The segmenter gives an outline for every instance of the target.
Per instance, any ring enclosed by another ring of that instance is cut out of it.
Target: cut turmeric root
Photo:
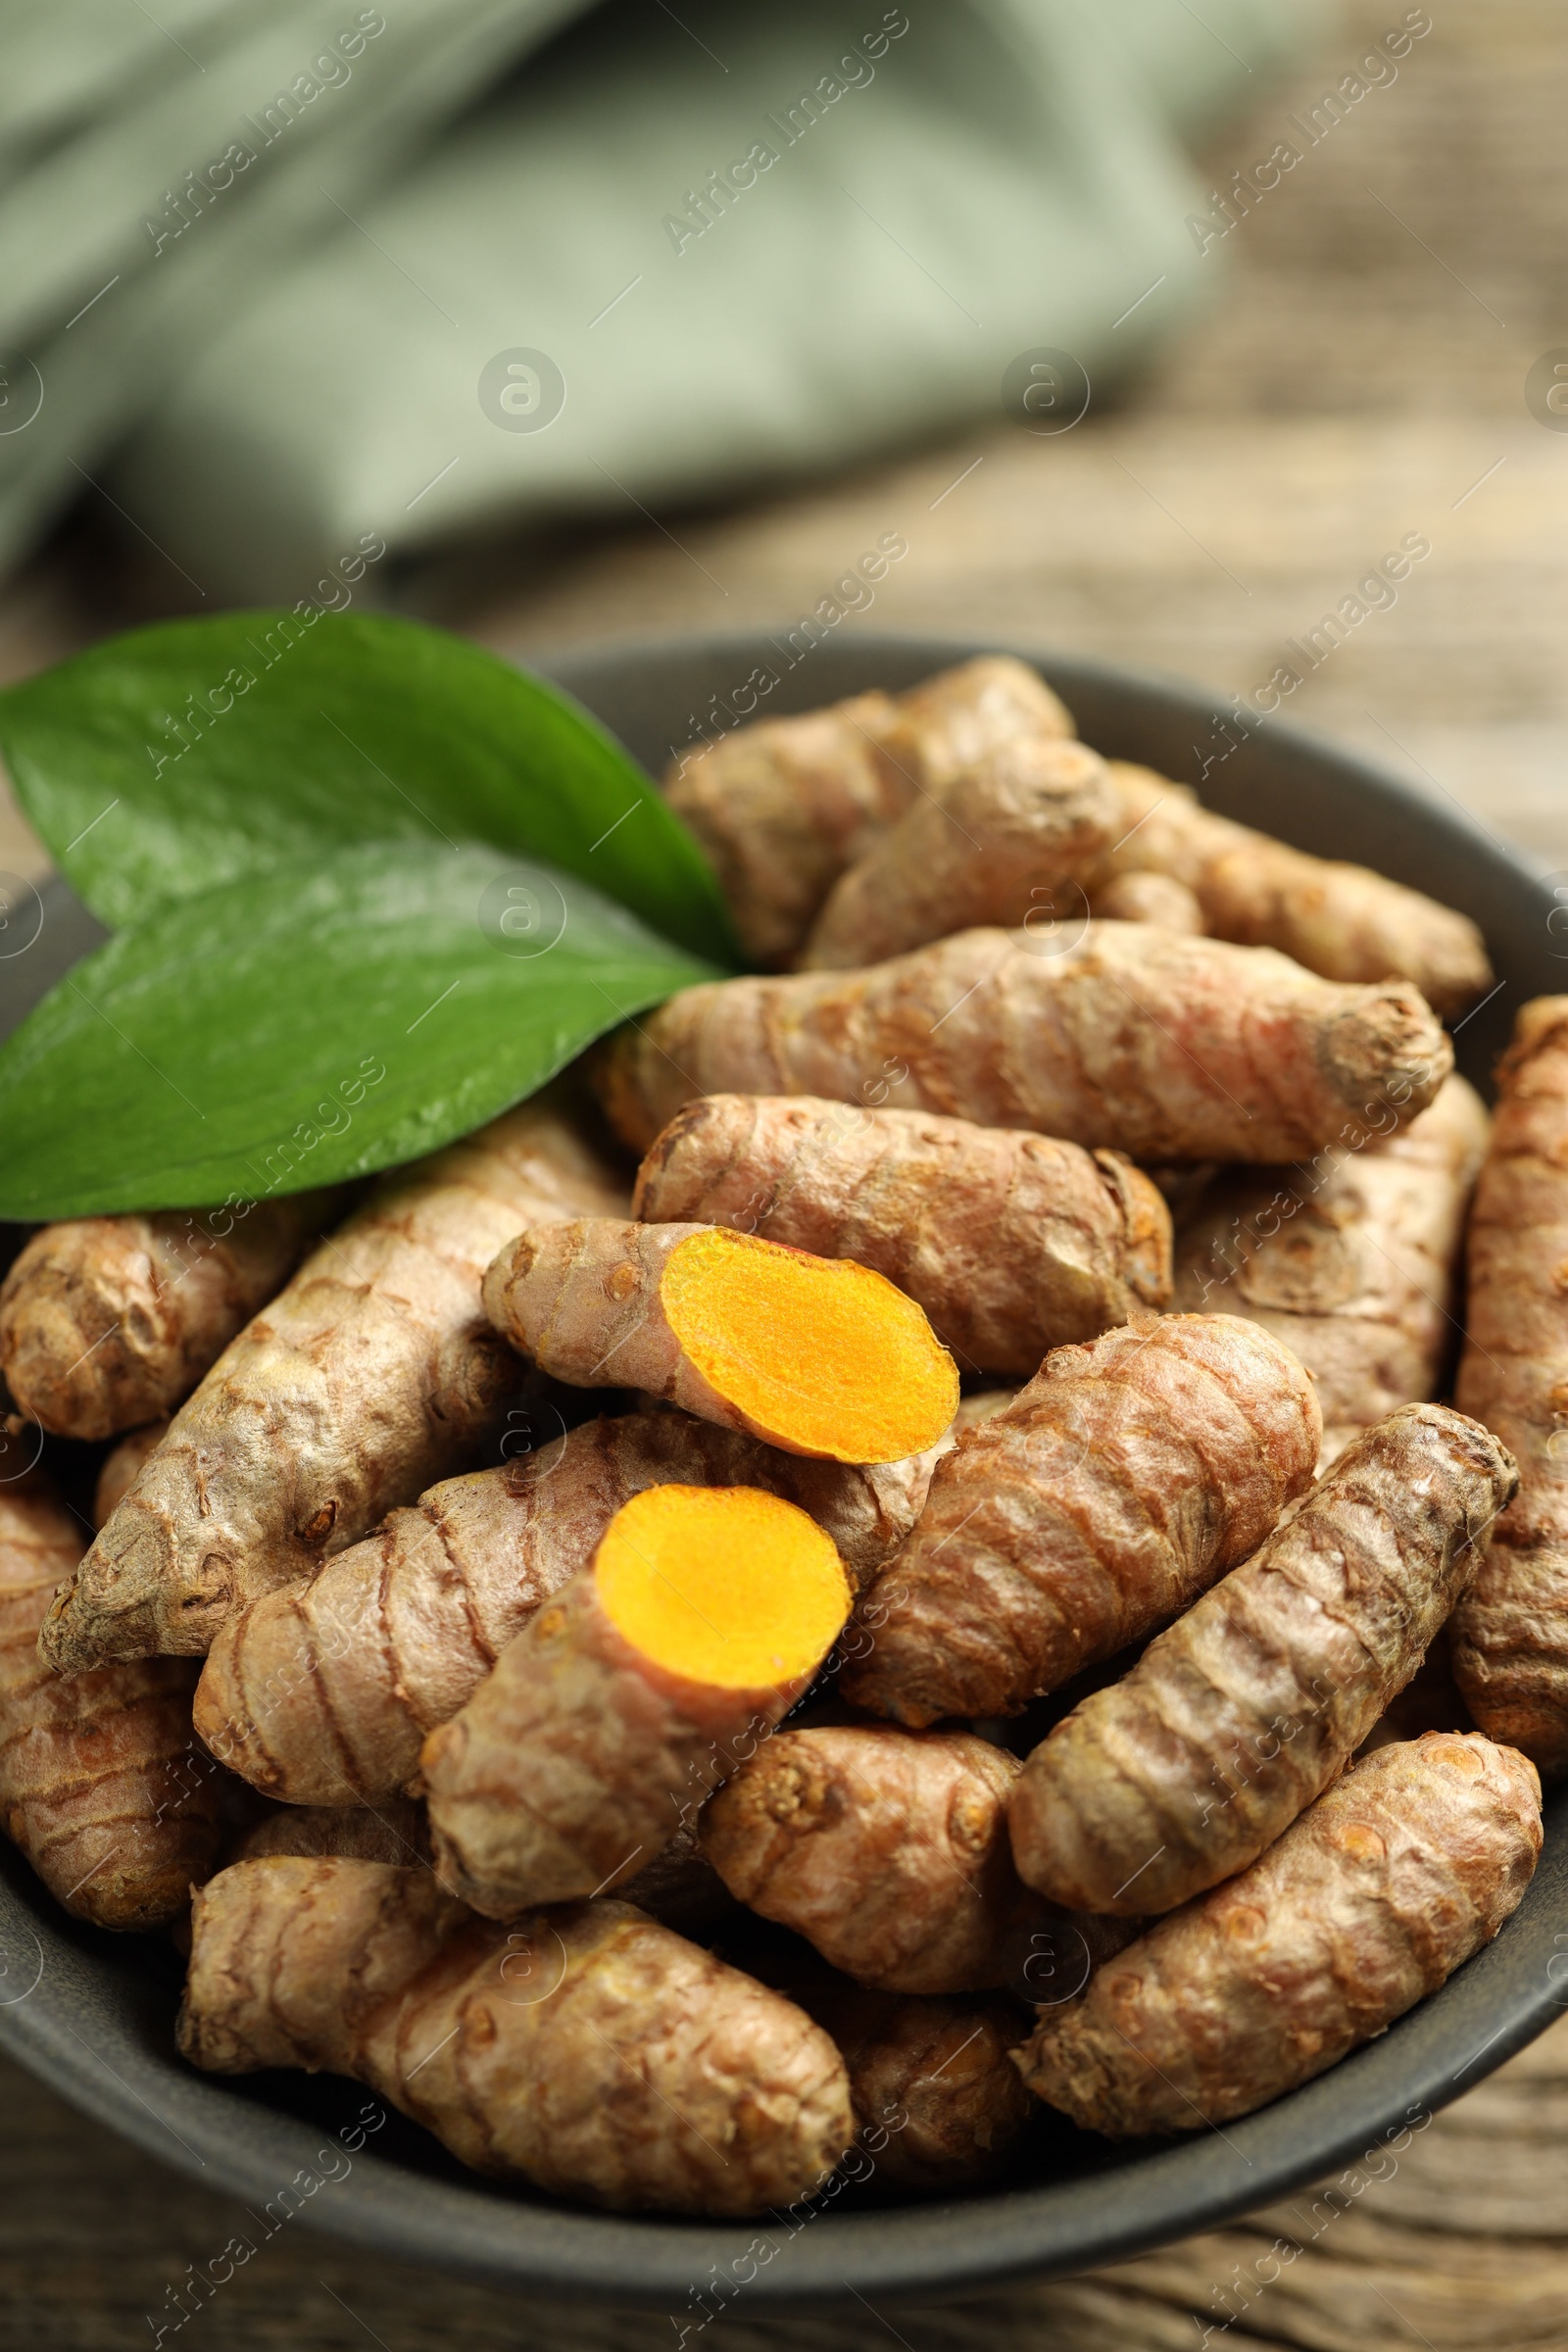
[[[120,1932],[151,1929],[178,1916],[192,1885],[210,1870],[219,1844],[218,1774],[192,1740],[190,1700],[195,1668],[172,1658],[117,1664],[65,1679],[39,1662],[37,1634],[54,1589],[80,1556],[82,1537],[38,1473],[0,1488],[0,1823],[57,1900],[75,1916]]]
[[[497,1439],[522,1385],[517,1366],[483,1318],[479,1295],[484,1266],[521,1224],[620,1206],[619,1184],[577,1134],[554,1095],[544,1095],[424,1162],[384,1179],[355,1215],[310,1258],[274,1301],[233,1341],[178,1414],[51,1610],[42,1637],[43,1655],[63,1672],[144,1654],[204,1654],[223,1623],[264,1592],[310,1576],[328,1553],[356,1541],[387,1511],[471,1460]]]
[[[624,1504],[599,1544],[591,1569],[577,1578],[509,1644],[467,1706],[427,1740],[420,1757],[439,1872],[474,1908],[500,1917],[528,1904],[607,1891],[645,1866],[807,1689],[845,1624],[851,1592],[832,1541],[796,1506],[749,1488],[710,1490],[672,1485],[653,1488]]]
[[[917,1305],[880,1275],[848,1260],[829,1260],[710,1225],[645,1225],[598,1218],[531,1229],[503,1250],[484,1280],[484,1304],[498,1330],[545,1371],[573,1386],[633,1386],[721,1426],[743,1430],[785,1451],[844,1462],[892,1462],[924,1450],[950,1426],[958,1400],[958,1373]]]
[[[47,1225],[25,1245],[0,1290],[0,1372],[20,1409],[55,1435],[81,1440],[101,1440],[167,1416],[182,1401],[251,1316],[276,1294],[312,1241],[340,1214],[346,1187],[254,1203],[245,1211],[168,1211],[83,1218]]]
[[[1023,1880],[1066,1908],[1125,1914],[1163,1912],[1249,1867],[1332,1782],[1420,1663],[1473,1574],[1494,1518],[1517,1485],[1512,1457],[1489,1430],[1439,1404],[1404,1406],[1349,1446],[1285,1524],[1149,1646],[1128,1676],[1084,1699],[1031,1755],[1009,1800],[1013,1853]]]
[[[1520,1747],[1549,1781],[1568,1773],[1568,996],[1538,999],[1520,1008],[1512,1043],[1498,1069],[1499,1098],[1492,1149],[1481,1173],[1470,1222],[1466,1336],[1456,1383],[1456,1402],[1494,1429],[1519,1458],[1520,1492],[1494,1531],[1492,1546],[1455,1614],[1452,1632],[1454,1676],[1481,1731]]]
[[[1461,1011],[1492,985],[1493,976],[1480,931],[1469,918],[1366,867],[1321,859],[1201,808],[1189,790],[1147,768],[1113,760],[1109,769],[1121,796],[1126,834],[1106,862],[1113,877],[1151,871],[1186,885],[1198,900],[1207,931],[1219,939],[1279,949],[1311,970],[1341,982],[1376,982],[1395,974],[1414,983],[1435,1009],[1447,1016]]]
[[[714,1223],[829,1257],[848,1257],[893,1281],[926,1311],[939,1338],[966,1367],[1029,1376],[1054,1345],[1092,1339],[1145,1307],[1162,1308],[1170,1298],[1170,1216],[1155,1187],[1119,1152],[1091,1152],[1043,1137],[917,1112],[859,1109],[818,1098],[726,1096],[705,1098],[681,1110],[654,1143],[639,1171],[632,1211],[651,1223]]]
[[[1427,1004],[1407,982],[1336,986],[1269,950],[1183,936],[1146,924],[1093,923],[1048,936],[977,928],[861,971],[734,979],[681,990],[636,1027],[618,1032],[596,1057],[596,1083],[616,1133],[642,1152],[684,1103],[710,1093],[806,1094],[965,1117],[983,1126],[1029,1128],[1085,1146],[1120,1149],[1142,1162],[1229,1159],[1274,1163],[1308,1157],[1329,1142],[1379,1129],[1380,1106],[1412,1115],[1431,1101],[1452,1064],[1452,1049]]]
[[[938,1464],[919,1523],[861,1602],[854,1637],[861,1650],[840,1681],[846,1698],[913,1727],[948,1717],[1008,1714],[1167,1623],[1264,1541],[1285,1506],[1311,1484],[1322,1422],[1307,1373],[1284,1346],[1250,1322],[1218,1315],[1174,1317],[1105,1334],[1091,1347],[1056,1349],[1011,1404],[969,1431]]]
[[[1539,1780],[1524,1757],[1474,1734],[1431,1733],[1412,1742],[1386,1746],[1353,1767],[1245,1872],[1157,1924],[1098,1974],[1078,2000],[1047,2009],[1017,2062],[1030,2088],[1081,2126],[1114,2136],[1200,2131],[1245,2115],[1322,2073],[1433,1991],[1496,1933],[1528,1887],[1542,1844]]]
[[[424,1871],[344,1858],[273,1858],[240,1863],[222,1872],[195,1898],[191,1967],[177,2034],[182,2054],[196,2066],[224,2075],[294,2066],[352,2076],[429,2130],[467,2166],[610,2207],[740,2216],[790,2202],[818,2188],[849,2147],[855,2128],[844,2066],[827,2035],[794,2005],[619,1901],[573,1905],[503,1925],[473,1918]]]
[[[592,1420],[528,1455],[438,1485],[366,1540],[329,1559],[314,1579],[265,1596],[220,1633],[204,1666],[195,1703],[196,1729],[216,1756],[257,1788],[295,1806],[381,1805],[416,1773],[422,1739],[466,1703],[506,1646],[541,1606],[586,1565],[614,1515],[633,1495],[660,1485],[760,1487],[806,1510],[832,1540],[855,1585],[864,1585],[913,1525],[934,1466],[930,1455],[865,1468],[786,1455],[749,1437],[674,1412]]]

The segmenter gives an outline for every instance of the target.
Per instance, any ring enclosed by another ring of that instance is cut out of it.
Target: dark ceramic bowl
[[[724,2308],[946,2299],[1021,2278],[1076,2273],[1216,2225],[1284,2194],[1424,2122],[1541,2032],[1568,1997],[1568,1790],[1548,1805],[1545,1852],[1525,1901],[1494,1942],[1391,2031],[1313,2082],[1244,2121],[1171,2144],[1110,2145],[1048,2121],[1012,2186],[965,2199],[881,2210],[848,2192],[815,2212],[725,2225],[598,2215],[465,2175],[427,2136],[395,2117],[348,2160],[365,2092],[336,2079],[278,2074],[229,2082],[199,2076],[177,2060],[172,2038],[180,1969],[162,1939],[114,1939],[69,1922],[8,1848],[0,1859],[0,2044],[83,2111],[206,2184],[368,2248],[525,2289],[666,2311],[679,2327]],[[1485,931],[1503,986],[1460,1026],[1460,1061],[1482,1085],[1517,1004],[1568,982],[1547,918],[1553,904],[1525,866],[1454,808],[1282,723],[1244,736],[1193,688],[1020,647],[1063,695],[1090,743],[1198,784],[1210,804],[1316,852],[1359,859],[1471,913]],[[844,633],[806,653],[759,635],[627,645],[557,659],[550,671],[603,718],[656,774],[696,730],[754,699],[761,714],[804,709],[872,685],[896,689],[987,647],[961,639]],[[49,885],[36,943],[0,968],[1,1031],[99,935],[60,884]],[[281,2197],[298,2175],[326,2184]]]

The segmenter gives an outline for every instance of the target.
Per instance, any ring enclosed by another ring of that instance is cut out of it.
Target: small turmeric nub
[[[951,1424],[958,1399],[958,1373],[917,1305],[879,1274],[848,1260],[833,1260],[712,1226],[646,1225],[595,1219],[528,1230],[500,1253],[484,1281],[485,1306],[498,1330],[542,1369],[575,1386],[631,1386],[793,1453],[858,1464],[901,1460],[933,1446]]]

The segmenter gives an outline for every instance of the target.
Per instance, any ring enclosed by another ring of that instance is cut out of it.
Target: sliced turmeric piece
[[[176,1917],[215,1859],[220,1834],[217,1771],[196,1747],[191,1727],[192,1665],[170,1658],[119,1664],[65,1678],[39,1662],[36,1639],[53,1592],[81,1554],[81,1535],[39,1472],[0,1487],[0,1824],[64,1908],[99,1927],[122,1931],[150,1930]]]
[[[575,1386],[633,1386],[724,1427],[741,1429],[786,1451],[847,1463],[899,1461],[934,1444],[952,1422],[958,1398],[958,1372],[918,1306],[880,1275],[849,1260],[831,1260],[713,1226],[638,1224],[606,1218],[531,1228],[502,1251],[484,1280],[484,1302],[496,1328],[545,1371]]]
[[[1427,1109],[1405,1125],[1356,1151],[1333,1145],[1309,1165],[1262,1171],[1230,1170],[1215,1179],[1178,1224],[1176,1304],[1190,1310],[1221,1310],[1256,1320],[1289,1345],[1313,1375],[1325,1423],[1323,1460],[1330,1463],[1355,1436],[1403,1403],[1442,1395],[1459,1336],[1459,1278],[1467,1204],[1487,1145],[1490,1119],[1477,1094],[1455,1073]]]
[[[1004,744],[958,773],[940,795],[926,791],[839,879],[814,922],[798,960],[805,969],[846,968],[879,961],[974,924],[1021,924],[1028,918],[1087,912],[1088,899],[1079,885],[1120,831],[1120,803],[1103,760],[1077,741],[1036,736]]]
[[[612,1518],[632,1495],[659,1485],[760,1487],[803,1508],[828,1533],[856,1586],[865,1584],[914,1523],[935,1460],[930,1453],[898,1463],[860,1467],[789,1456],[745,1435],[672,1411],[592,1421],[502,1466],[443,1482],[359,1544],[327,1560],[314,1579],[266,1595],[222,1630],[205,1663],[194,1706],[199,1735],[230,1770],[292,1806],[381,1805],[416,1773],[422,1738],[462,1708],[531,1614],[588,1564]]]
[[[723,1095],[688,1103],[656,1140],[639,1170],[632,1212],[651,1223],[714,1223],[829,1257],[846,1256],[893,1281],[924,1309],[940,1339],[966,1368],[1029,1376],[1052,1346],[1092,1338],[1144,1307],[1162,1307],[1170,1298],[1170,1216],[1155,1187],[1119,1152],[1091,1152],[1044,1137],[918,1112],[856,1109],[818,1098]]]
[[[264,1592],[310,1576],[328,1553],[356,1541],[389,1509],[484,1454],[526,1383],[483,1316],[479,1293],[485,1265],[519,1225],[623,1205],[618,1180],[579,1136],[559,1097],[548,1093],[425,1161],[384,1179],[345,1226],[313,1254],[275,1300],[235,1338],[179,1412],[50,1612],[41,1641],[48,1661],[67,1673],[122,1656],[205,1653],[221,1625]]]
[[[1242,1874],[1156,1924],[1096,1976],[1081,1998],[1046,2010],[1018,2061],[1029,2087],[1083,2127],[1115,2136],[1198,2131],[1241,2117],[1324,2072],[1432,1992],[1496,1933],[1528,1887],[1542,1844],[1539,1780],[1526,1758],[1476,1734],[1429,1733],[1415,1741],[1385,1746],[1353,1767]]]
[[[439,1872],[475,1908],[499,1917],[533,1901],[556,1901],[613,1887],[645,1866],[807,1689],[846,1622],[851,1588],[830,1539],[796,1506],[759,1491],[662,1485],[624,1503],[599,1544],[593,1563],[514,1638],[466,1708],[425,1741],[421,1761]]]
[[[1412,1675],[1475,1571],[1494,1520],[1516,1489],[1513,1459],[1488,1429],[1439,1404],[1408,1404],[1353,1443],[1282,1527],[1152,1642],[1126,1678],[1086,1697],[1031,1755],[1009,1802],[1013,1853],[1023,1880],[1064,1906],[1103,1913],[1161,1913],[1247,1868],[1332,1781]]]
[[[19,1408],[52,1434],[81,1440],[101,1440],[170,1415],[254,1313],[277,1293],[313,1240],[340,1214],[347,1187],[252,1203],[246,1211],[168,1211],[84,1218],[46,1225],[26,1243],[0,1289],[0,1371]]]
[[[1469,918],[1366,867],[1319,858],[1201,808],[1189,790],[1147,768],[1112,760],[1109,769],[1122,798],[1125,835],[1106,862],[1112,876],[1156,872],[1186,885],[1199,901],[1207,930],[1219,939],[1279,949],[1315,972],[1342,982],[1375,982],[1395,974],[1414,983],[1437,1011],[1448,1016],[1461,1011],[1494,983],[1481,932]]]
[[[1491,1151],[1481,1172],[1469,1224],[1467,1330],[1454,1392],[1457,1403],[1495,1431],[1519,1458],[1519,1495],[1497,1522],[1491,1548],[1454,1616],[1452,1639],[1454,1676],[1480,1730],[1522,1748],[1548,1781],[1568,1773],[1568,997],[1550,997],[1524,1004],[1498,1071],[1498,1102]]]
[[[1168,1622],[1263,1542],[1285,1506],[1310,1485],[1322,1428],[1307,1373],[1273,1336],[1237,1317],[1177,1316],[1105,1334],[1091,1346],[1056,1349],[1010,1405],[969,1430],[937,1465],[921,1520],[861,1601],[841,1690],[852,1702],[916,1727],[947,1717],[1009,1714]]]
[[[892,1993],[946,1993],[1001,1986],[1017,1974],[1032,1925],[1043,1924],[1043,1908],[1015,1875],[1008,1844],[1005,1802],[1021,1767],[1009,1753],[966,1732],[913,1734],[874,1724],[792,1730],[775,1734],[705,1807],[699,1829],[704,1851],[733,1894],[762,1916],[805,1936],[825,1960],[858,1983]]]
[[[476,2170],[603,2206],[729,2216],[788,2203],[818,2188],[848,2148],[855,2131],[843,2062],[825,2034],[793,2004],[619,1901],[576,1904],[503,1924],[475,1918],[422,1871],[347,1858],[272,1858],[242,1862],[222,1872],[195,1899],[191,1967],[177,2034],[183,2056],[206,2071],[234,2075],[276,2066],[326,2070],[364,2082]]]
[[[642,1152],[684,1103],[710,1093],[806,1094],[965,1117],[985,1126],[1029,1128],[1088,1147],[1121,1149],[1140,1161],[1234,1159],[1270,1164],[1304,1157],[1380,1120],[1380,1105],[1412,1115],[1432,1100],[1452,1064],[1452,1049],[1428,1004],[1407,982],[1336,986],[1270,950],[1181,936],[1147,924],[1092,923],[1052,934],[974,929],[862,971],[732,979],[680,991],[637,1026],[619,1031],[595,1059],[596,1082],[616,1133]]]

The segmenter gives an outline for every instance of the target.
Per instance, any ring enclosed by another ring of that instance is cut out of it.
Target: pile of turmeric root
[[[1524,1006],[1490,1122],[1443,1029],[1493,986],[1482,942],[1466,919],[1368,870],[1315,859],[1205,810],[1180,786],[1096,755],[1032,669],[1001,658],[741,732],[682,762],[667,791],[718,869],[758,975],[688,989],[486,1129],[358,1195],[61,1223],[26,1239],[0,1293],[0,1351],[16,1446],[34,1423],[49,1463],[0,1486],[0,1819],[54,1896],[99,1929],[172,1932],[189,1957],[178,2048],[202,2069],[325,2068],[372,2086],[474,2167],[599,2206],[742,2216],[821,2193],[858,2148],[879,2196],[938,2195],[1019,2177],[1041,2132],[1179,2133],[1226,2124],[1316,2076],[1443,1984],[1520,1902],[1541,1846],[1541,1781],[1568,1773],[1568,998]],[[72,1506],[98,1466],[97,1534]]]

